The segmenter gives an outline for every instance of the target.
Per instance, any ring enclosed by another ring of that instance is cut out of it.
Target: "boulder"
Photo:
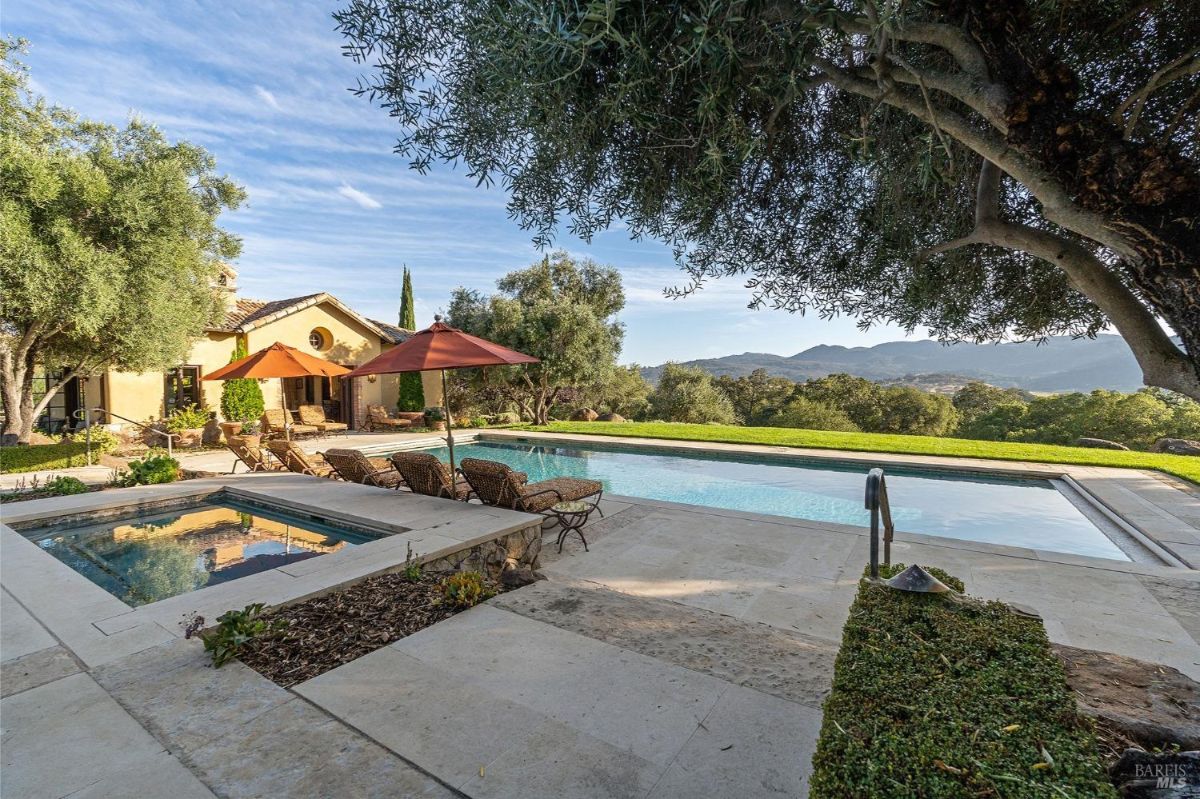
[[[526,566],[517,566],[505,569],[501,574],[501,581],[503,585],[509,588],[518,588],[546,578],[541,574]]]
[[[591,422],[597,420],[598,416],[597,412],[590,408],[583,408],[577,410],[571,414],[570,421],[578,421]]]
[[[627,421],[624,417],[615,413],[605,413],[600,415],[597,417],[597,421],[621,423]]]
[[[1171,438],[1161,438],[1151,447],[1151,451],[1161,453],[1196,456],[1200,454],[1200,441]]]
[[[1173,668],[1120,655],[1054,644],[1053,648],[1063,664],[1068,683],[1075,694],[1080,712],[1119,732],[1128,739],[1147,749],[1175,746],[1187,750],[1200,749],[1200,717],[1192,710],[1200,706],[1200,684]]]
[[[1128,447],[1120,443],[1098,438],[1082,437],[1075,442],[1075,446],[1081,447],[1114,450],[1128,450]]]
[[[208,446],[220,444],[223,432],[222,427],[215,418],[211,418],[202,429],[201,440],[202,444]]]
[[[1200,795],[1200,752],[1194,751],[1170,752],[1149,752],[1129,747],[1109,769],[1109,776],[1124,799],[1186,799]]]

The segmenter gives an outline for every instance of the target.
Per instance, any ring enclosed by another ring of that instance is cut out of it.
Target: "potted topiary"
[[[242,436],[245,441],[246,445],[252,448],[257,448],[261,443],[260,423],[257,421],[247,421],[249,422],[239,423],[238,430],[233,434]]]
[[[445,415],[442,409],[438,407],[425,408],[425,426],[431,430],[438,431],[442,431],[446,429],[446,424]]]

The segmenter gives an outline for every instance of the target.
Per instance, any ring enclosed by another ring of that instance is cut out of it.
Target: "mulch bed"
[[[264,616],[268,620],[285,619],[288,627],[266,638],[250,642],[239,652],[238,659],[282,687],[290,687],[326,672],[454,615],[463,610],[440,602],[442,595],[439,584],[445,573],[424,573],[418,581],[411,582],[401,573],[391,573],[370,578],[347,588],[285,607]],[[488,586],[495,594],[506,590],[503,586],[489,581]]]

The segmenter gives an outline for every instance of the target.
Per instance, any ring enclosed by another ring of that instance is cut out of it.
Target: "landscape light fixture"
[[[939,580],[919,565],[913,564],[903,571],[883,583],[893,589],[909,592],[920,593],[941,593],[952,592],[951,588]]]

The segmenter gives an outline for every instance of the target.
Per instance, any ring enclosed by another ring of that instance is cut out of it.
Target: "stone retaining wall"
[[[542,533],[540,525],[534,525],[501,537],[425,563],[424,568],[435,571],[449,571],[474,570],[498,580],[505,570],[524,567],[535,571],[539,566],[539,558],[542,546]]]

